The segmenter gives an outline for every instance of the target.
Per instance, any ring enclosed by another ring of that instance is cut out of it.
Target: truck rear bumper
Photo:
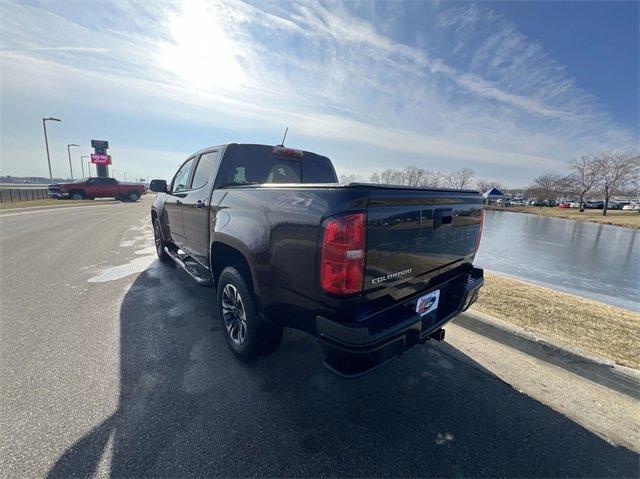
[[[356,377],[371,371],[400,356],[408,349],[429,339],[445,324],[467,309],[477,298],[479,289],[484,284],[483,269],[474,268],[430,289],[416,294],[389,308],[366,317],[348,322],[337,322],[321,316],[316,316],[316,327],[319,340],[326,357],[325,366],[333,372],[343,377]],[[416,313],[416,303],[419,298],[428,293],[440,289],[440,298],[437,310],[423,316]]]

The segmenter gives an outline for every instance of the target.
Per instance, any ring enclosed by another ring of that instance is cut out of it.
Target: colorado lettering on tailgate
[[[377,284],[391,279],[398,278],[398,277],[406,275],[412,272],[412,269],[407,269],[405,270],[388,274],[388,275],[376,278],[375,278],[371,280],[372,284]]]

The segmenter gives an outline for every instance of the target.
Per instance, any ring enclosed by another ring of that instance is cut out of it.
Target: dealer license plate
[[[437,310],[438,304],[439,302],[440,290],[435,290],[419,298],[418,299],[416,305],[416,312],[421,316],[423,316]]]

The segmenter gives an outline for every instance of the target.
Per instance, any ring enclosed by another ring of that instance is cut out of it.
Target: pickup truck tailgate
[[[364,291],[385,290],[396,298],[408,293],[420,284],[424,286],[430,278],[465,263],[472,263],[476,250],[476,239],[480,233],[481,221],[482,197],[478,192],[463,190],[435,190],[412,188],[373,188],[370,193],[367,210],[367,251],[364,284]]]

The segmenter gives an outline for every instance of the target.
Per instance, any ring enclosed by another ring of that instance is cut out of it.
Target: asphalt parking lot
[[[469,353],[476,339],[460,334],[469,347],[453,342],[414,349],[389,366],[356,380],[344,380],[330,374],[321,364],[321,350],[310,337],[288,331],[279,351],[248,366],[237,362],[228,351],[213,304],[213,289],[196,286],[182,271],[155,261],[149,217],[150,197],[138,202],[0,215],[0,311],[2,334],[0,376],[0,469],[4,477],[143,476],[369,476],[505,476],[638,477],[638,453],[599,434],[579,420],[527,392]],[[594,410],[616,406],[595,401]],[[496,364],[512,353],[501,351]],[[519,361],[510,361],[513,374]]]

